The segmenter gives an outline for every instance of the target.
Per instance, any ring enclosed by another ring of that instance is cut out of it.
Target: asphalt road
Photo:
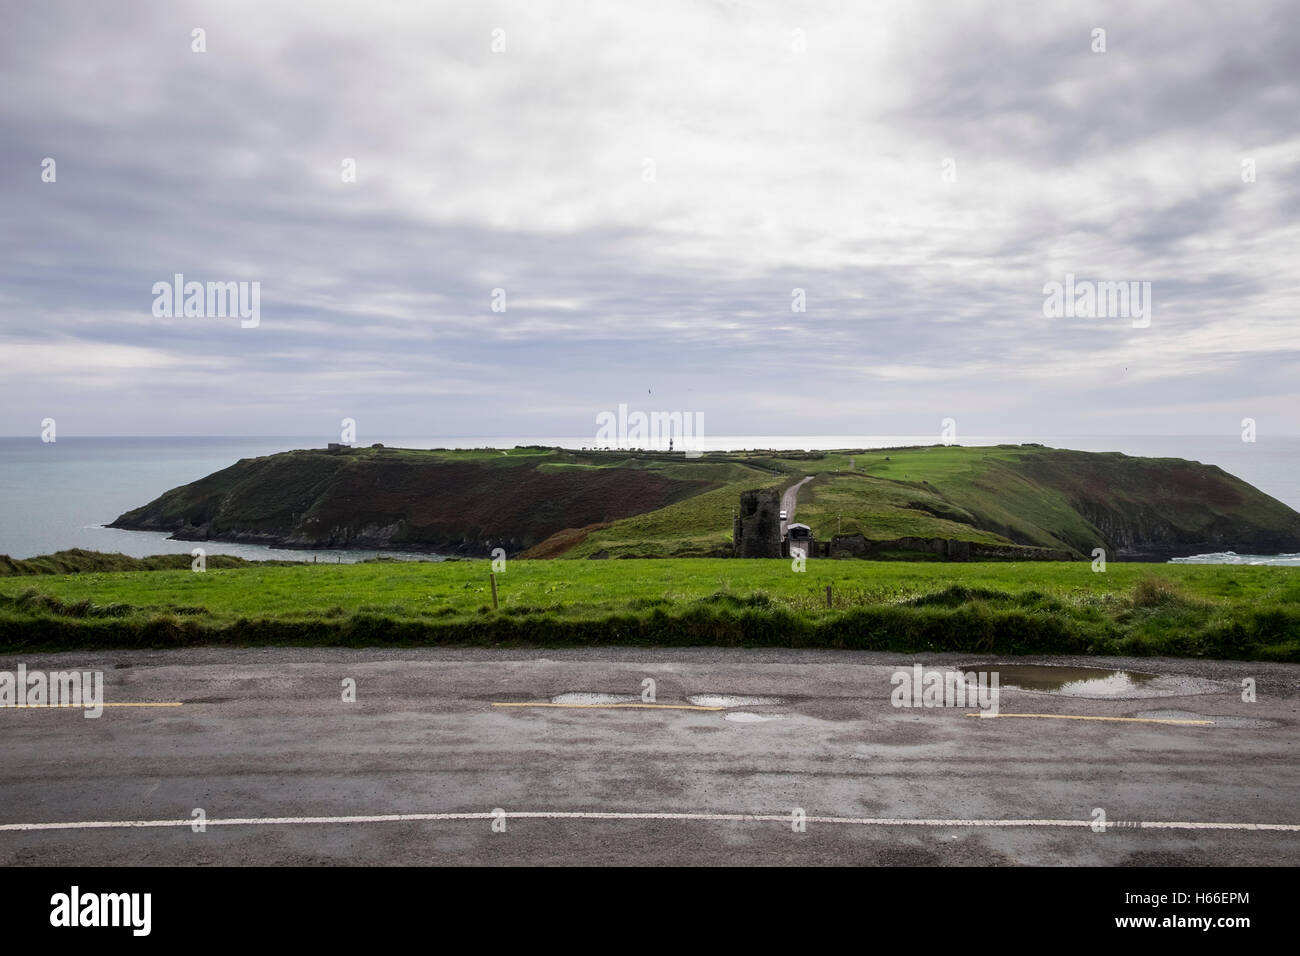
[[[977,663],[966,656],[787,651],[606,649],[581,651],[203,649],[23,657],[30,670],[103,669],[109,704],[180,703],[169,707],[109,707],[95,720],[74,709],[0,709],[0,864],[940,864],[944,865],[1103,864],[1296,865],[1300,855],[1300,666],[1153,660],[1118,662],[1161,674],[1121,699],[1086,699],[1002,689],[999,712],[1212,721],[1184,724],[1021,717],[979,718],[972,707],[908,708],[891,706],[892,676],[900,669]],[[622,695],[639,705],[646,678],[654,680],[654,708],[498,706],[543,703],[572,692]],[[710,701],[695,695],[776,697],[773,702]],[[1257,702],[1241,700],[1244,676],[1256,680]],[[342,701],[345,679],[356,681],[356,703]],[[198,808],[208,823],[201,833],[189,824]],[[20,659],[7,657],[0,669],[14,671]]]
[[[787,530],[788,524],[794,521],[799,489],[806,483],[812,480],[813,476],[808,476],[786,489],[782,495],[780,509],[787,513],[787,518],[780,521],[780,534],[784,540]]]

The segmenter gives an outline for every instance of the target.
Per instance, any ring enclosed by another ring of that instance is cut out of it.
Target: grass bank
[[[0,576],[0,651],[218,645],[405,646],[425,645],[582,646],[598,645],[831,647],[907,651],[1156,655],[1300,661],[1300,574],[1293,568],[1110,563],[1105,573],[1092,573],[1089,562],[921,564],[865,561],[808,561],[806,573],[793,573],[789,561],[681,559],[581,562],[513,561],[497,576],[499,609],[493,610],[487,561],[212,567],[204,574],[181,569]]]

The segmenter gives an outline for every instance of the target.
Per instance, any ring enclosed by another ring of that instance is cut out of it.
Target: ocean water
[[[75,547],[140,556],[165,553],[187,553],[199,543],[169,540],[164,533],[113,530],[102,526],[124,512],[147,503],[165,491],[231,465],[237,460],[297,448],[324,447],[320,437],[170,437],[102,438],[61,436],[55,443],[42,443],[38,437],[0,437],[0,553],[23,558]],[[1271,437],[1247,444],[1232,436],[963,436],[961,445],[1029,442],[1088,451],[1118,451],[1133,455],[1185,458],[1219,466],[1300,511],[1300,436]],[[867,448],[936,443],[936,436],[764,436],[707,437],[695,445],[707,451],[746,448],[804,449]],[[546,445],[576,448],[594,445],[592,437],[463,436],[459,437],[365,437],[365,442],[412,448],[462,448]],[[356,561],[382,552],[354,550],[300,551],[212,541],[201,543],[208,554],[230,554],[252,559],[286,558],[291,560]],[[1223,554],[1177,559],[1205,563],[1270,563],[1300,565],[1300,555],[1266,556]],[[429,560],[429,555],[382,551],[388,557]]]

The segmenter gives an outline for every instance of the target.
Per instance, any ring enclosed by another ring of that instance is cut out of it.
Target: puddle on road
[[[705,694],[687,696],[688,702],[696,706],[719,707],[755,706],[784,703],[784,699],[773,697],[747,696]]]
[[[785,719],[787,715],[775,714],[763,714],[741,711],[733,711],[725,714],[724,719],[728,721],[747,723],[762,722]]]
[[[1049,665],[1014,665],[985,663],[960,667],[962,674],[972,671],[998,673],[1000,687],[1049,692],[1067,696],[1101,697],[1124,696],[1137,690],[1159,676],[1154,674],[1116,669]]]
[[[581,705],[601,705],[640,702],[641,697],[633,695],[622,695],[582,692],[560,694],[551,698],[551,703],[558,704]]]
[[[1192,712],[1176,710],[1146,711],[1133,716],[1141,718],[1171,720],[1212,720],[1215,727],[1226,728],[1240,728],[1253,729],[1277,726],[1277,722],[1272,720],[1227,716],[1204,715]]]

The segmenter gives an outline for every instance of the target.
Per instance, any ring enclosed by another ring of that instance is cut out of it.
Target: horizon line
[[[60,438],[95,439],[226,439],[231,440],[260,439],[331,440],[322,436],[304,434],[168,434],[164,435],[102,434],[68,434]],[[1076,438],[1228,438],[1236,436],[1236,432],[1196,433],[1111,433],[1090,432],[1086,433],[1053,433],[1049,435],[1024,434],[1026,440],[1045,438],[1057,439]],[[765,438],[818,439],[841,438],[917,438],[928,437],[923,433],[836,433],[802,434],[765,433],[761,434],[723,433],[705,440],[714,441],[730,438]],[[587,439],[579,435],[464,434],[460,435],[416,434],[381,434],[379,438],[394,439],[530,439],[581,438],[597,443],[595,438]],[[40,441],[40,433],[0,435],[0,440],[18,439]],[[968,439],[983,438],[1006,438],[997,434],[977,433],[969,435]],[[1271,437],[1288,438],[1300,438],[1300,433],[1274,433]],[[962,439],[945,442],[935,435],[938,444],[962,445]],[[367,446],[373,442],[352,442],[353,447]]]

